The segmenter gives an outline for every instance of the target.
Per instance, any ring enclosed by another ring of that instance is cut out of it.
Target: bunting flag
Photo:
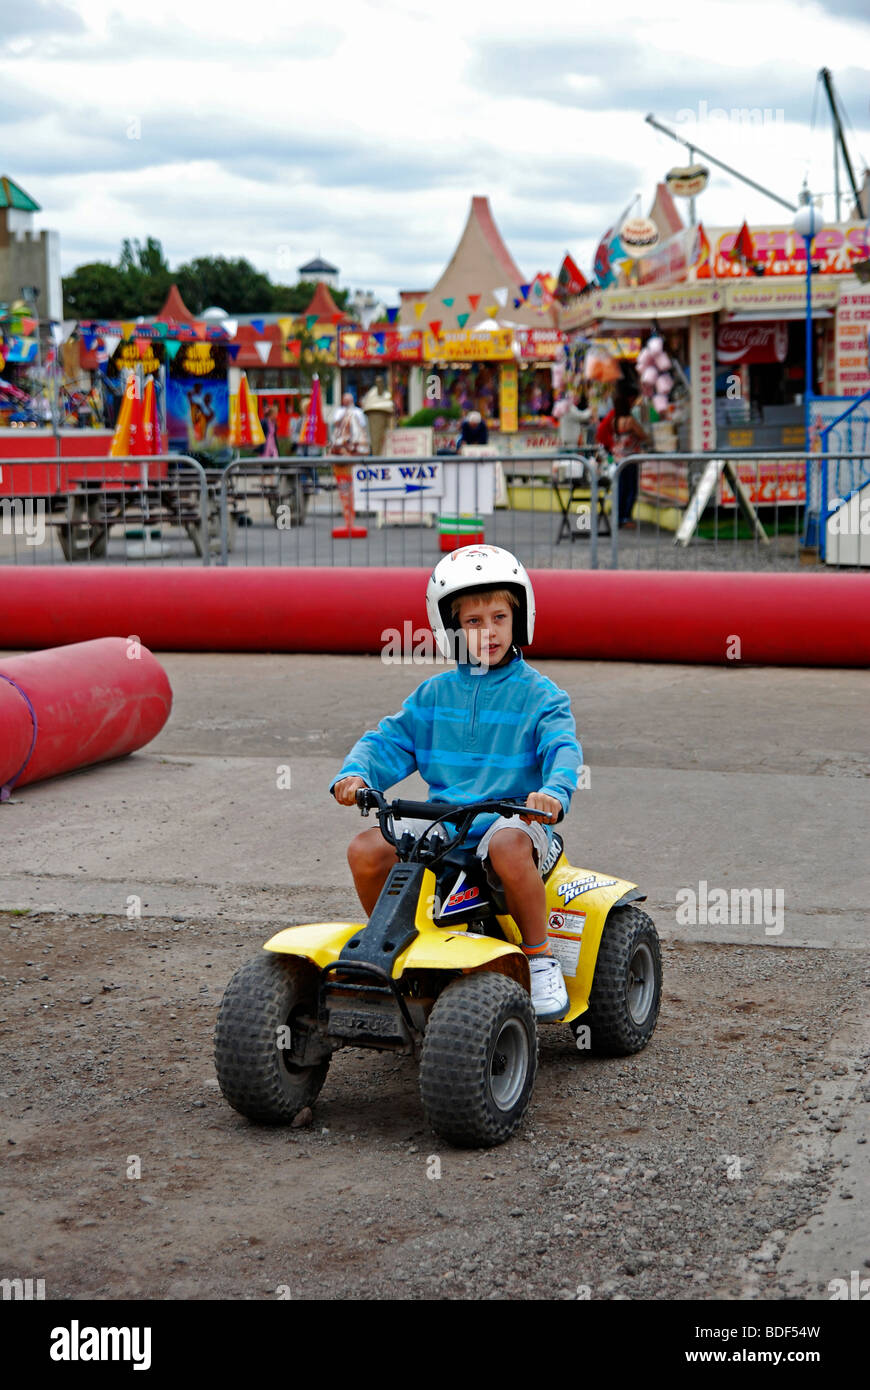
[[[467,322],[471,314],[467,313],[457,314],[457,322],[460,329],[464,329]]]
[[[264,320],[261,318],[251,320],[251,326],[257,334],[262,335],[264,332]]]
[[[374,336],[375,340],[382,349],[385,347],[386,335],[383,331],[375,331]]]
[[[238,319],[224,319],[220,326],[225,332],[228,338],[234,338],[238,329]]]
[[[135,326],[134,322],[124,322],[120,324],[122,335],[125,341],[131,339]]]
[[[168,339],[165,344],[165,349],[167,358],[172,361],[180,350],[181,345],[180,341]],[[234,351],[232,347],[227,350],[234,356],[239,352],[237,345]],[[107,346],[109,340],[107,339]]]
[[[702,223],[699,223],[695,233],[692,261],[692,265],[697,279],[704,279],[711,278],[711,250],[710,243]]]
[[[240,349],[240,344],[227,344],[227,353],[233,362],[237,359]],[[172,357],[178,351],[181,345],[180,343],[167,344],[167,349],[173,347]]]
[[[439,320],[429,321],[429,328],[435,338],[438,339],[441,334],[441,330],[443,321]]]
[[[261,364],[265,365],[269,357],[272,344],[267,340],[259,340],[254,342],[254,347],[260,359]]]
[[[745,219],[735,239],[734,247],[727,253],[727,258],[733,262],[740,260],[745,262],[754,258],[755,251],[753,238]]]
[[[503,308],[506,306],[508,294],[508,287],[500,287],[494,289],[492,293],[499,306]]]
[[[207,335],[207,326],[205,322],[196,322],[193,327],[193,331],[197,339],[201,340],[205,340]]]
[[[512,300],[514,309],[520,308],[522,302],[519,298],[515,298]]]
[[[167,331],[167,324],[162,321],[156,321],[152,326],[154,333],[162,337]]]
[[[472,311],[476,311],[481,299],[481,294],[478,293],[473,295],[469,293],[468,298]]]
[[[485,312],[487,316],[494,319],[497,315],[499,305],[496,302],[486,306]]]
[[[328,350],[332,341],[328,335],[320,336],[316,341],[316,347],[322,351]]]
[[[344,314],[340,311],[330,315],[328,322],[337,325],[343,320]]]
[[[137,348],[140,358],[145,358],[151,350],[151,343],[149,339],[139,338],[137,342]]]
[[[282,342],[286,342],[293,329],[293,319],[288,317],[278,319],[278,325],[281,336]]]
[[[395,324],[399,313],[399,307],[387,308],[387,317],[390,324]]]
[[[318,321],[318,316],[316,315],[307,315],[305,319],[306,331],[310,332],[313,327]]]
[[[414,311],[418,320],[420,320],[427,306],[425,301],[420,301],[414,305]]]
[[[293,338],[288,340],[286,345],[292,353],[298,355],[301,349],[301,340],[298,338]]]
[[[531,286],[531,282],[524,284],[520,284],[519,289],[522,300],[525,301],[528,296]]]
[[[451,297],[442,299],[442,304],[448,308],[453,306],[454,302],[454,297]]]
[[[566,252],[559,271],[555,296],[560,302],[565,303],[571,298],[580,294],[587,286],[587,281],[570,255]]]

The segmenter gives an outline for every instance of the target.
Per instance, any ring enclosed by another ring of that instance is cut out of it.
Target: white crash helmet
[[[451,634],[458,629],[451,612],[452,601],[459,595],[471,594],[482,590],[507,589],[517,596],[519,607],[514,613],[513,642],[518,646],[529,645],[533,638],[535,619],[535,603],[533,589],[526,569],[512,553],[500,547],[484,544],[463,547],[454,551],[439,562],[429,580],[426,594],[427,616],[441,654],[449,658],[454,655]]]

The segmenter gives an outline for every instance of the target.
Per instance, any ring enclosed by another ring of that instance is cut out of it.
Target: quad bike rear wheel
[[[529,994],[517,982],[491,971],[460,977],[443,991],[430,1015],[425,1032],[420,1067],[420,1091],[425,1113],[434,1132],[456,1147],[489,1147],[502,1143],[511,1136],[523,1120],[531,1098],[537,1067],[537,1038],[536,1019]]]
[[[216,1072],[221,1090],[229,1105],[252,1121],[264,1124],[288,1124],[305,1106],[311,1106],[322,1088],[328,1070],[329,1058],[309,1066],[294,1065],[290,1059],[293,1035],[301,1015],[314,1013],[317,983],[317,970],[300,959],[264,952],[241,967],[230,980],[221,1003],[214,1038]]]
[[[596,1055],[626,1056],[640,1051],[649,1041],[655,1028],[661,1001],[662,975],[661,949],[655,925],[647,914],[633,904],[613,909],[606,920],[597,958],[588,1010],[570,1024],[576,1037],[580,1028],[588,1028],[589,1051]]]

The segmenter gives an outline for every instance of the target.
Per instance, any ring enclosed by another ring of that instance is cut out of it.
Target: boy
[[[540,872],[553,837],[547,826],[568,809],[583,759],[567,694],[527,664],[518,648],[532,641],[535,613],[533,589],[525,569],[513,555],[498,547],[485,545],[460,548],[438,563],[427,588],[427,614],[441,652],[457,659],[456,669],[425,680],[405,701],[400,712],[384,720],[355,744],[330,789],[342,805],[355,805],[355,791],[368,785],[383,792],[418,769],[430,788],[429,801],[464,803],[487,798],[515,800],[548,814],[548,822],[527,816],[476,818],[465,843],[476,846],[490,881],[502,887],[509,912],[519,926],[530,967],[532,1003],[541,1020],[560,1019],[569,1009],[562,969],[548,946],[545,888]],[[397,855],[376,827],[356,835],[349,848],[348,859],[362,906],[370,914]]]

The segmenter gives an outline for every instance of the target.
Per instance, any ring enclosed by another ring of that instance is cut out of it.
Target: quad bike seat
[[[436,918],[440,923],[454,916],[470,920],[480,916],[488,916],[491,909],[502,916],[508,911],[502,890],[490,884],[483,865],[472,847],[461,847],[449,852],[439,864],[436,877],[436,895],[442,907]],[[544,864],[542,878],[546,882],[563,852],[563,842],[559,834],[554,834],[553,841]]]

